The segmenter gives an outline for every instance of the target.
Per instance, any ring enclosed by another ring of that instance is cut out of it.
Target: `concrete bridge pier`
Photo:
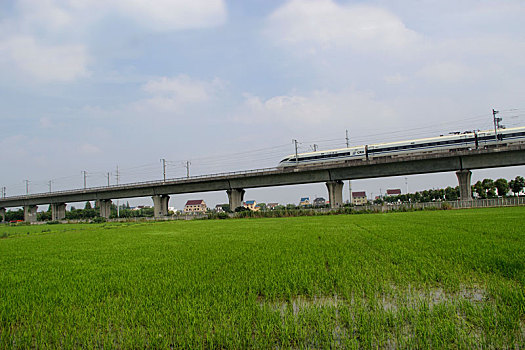
[[[0,222],[5,222],[6,209],[4,208],[0,208]]]
[[[109,199],[101,199],[103,200],[98,200],[98,204],[100,211],[100,216],[105,218],[108,219],[110,218],[111,212],[111,207],[112,201]]]
[[[53,203],[55,204],[51,204],[52,221],[56,221],[65,219],[66,209],[66,204],[64,203]]]
[[[167,195],[156,195],[152,197],[154,205],[154,217],[156,218],[160,218],[164,217],[168,215],[168,206],[169,198],[171,198]]]
[[[460,200],[470,200],[472,199],[471,178],[472,172],[469,170],[461,170],[456,172],[457,178],[458,178],[460,193]]]
[[[341,181],[327,181],[326,184],[328,191],[328,196],[330,204],[330,208],[338,208],[342,206],[343,204],[343,182]]]
[[[26,222],[33,223],[37,221],[37,211],[38,207],[35,205],[26,205],[28,206],[24,206],[24,221]]]
[[[231,190],[227,190],[230,208],[231,211],[235,211],[236,208],[241,207],[243,202],[245,191],[244,189],[229,189]]]

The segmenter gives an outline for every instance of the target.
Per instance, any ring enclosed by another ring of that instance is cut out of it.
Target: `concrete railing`
[[[525,205],[525,197],[501,197],[503,198],[481,199],[450,201],[419,202],[417,203],[401,203],[377,205],[367,205],[351,207],[357,211],[367,211],[365,210],[383,212],[390,211],[411,210],[440,209],[446,207],[452,209],[475,208],[500,207],[515,206]]]

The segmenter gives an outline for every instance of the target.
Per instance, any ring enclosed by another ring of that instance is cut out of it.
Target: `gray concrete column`
[[[328,191],[328,196],[330,204],[330,208],[338,208],[342,206],[343,204],[343,182],[341,181],[328,181],[330,182],[326,182],[326,184]]]
[[[5,222],[6,209],[4,208],[0,208],[0,222]]]
[[[66,204],[64,203],[53,203],[55,204],[51,204],[52,221],[56,221],[65,219],[66,209]]]
[[[98,200],[98,204],[100,211],[100,216],[105,218],[108,219],[110,218],[111,212],[111,207],[112,201],[109,199],[105,199],[101,200]]]
[[[154,205],[154,217],[157,218],[161,218],[167,216],[168,216],[168,206],[169,198],[171,198],[167,195],[156,195],[152,197]]]
[[[460,200],[470,200],[472,199],[471,178],[472,173],[468,170],[460,170],[462,171],[457,171],[456,174],[458,179],[460,192]]]
[[[26,222],[33,223],[37,221],[37,210],[39,208],[35,205],[27,205],[29,206],[24,206],[24,221]]]
[[[235,209],[242,206],[244,197],[245,191],[244,189],[230,189],[232,190],[227,190],[230,208],[231,211],[235,211]]]

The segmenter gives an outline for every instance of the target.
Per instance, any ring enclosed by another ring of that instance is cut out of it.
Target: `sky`
[[[188,162],[191,175],[271,167],[294,151],[292,139],[298,140],[300,152],[310,151],[315,143],[321,150],[343,147],[347,129],[351,145],[413,139],[459,131],[492,128],[492,108],[499,110],[505,126],[525,126],[525,25],[525,3],[521,0],[392,0],[362,1],[312,0],[191,0],[2,0],[0,8],[0,187],[5,187],[8,196],[26,193],[26,179],[31,193],[83,187],[85,171],[87,187],[117,183],[124,183],[163,179],[162,159],[166,160],[167,178],[186,177]],[[391,187],[412,191],[458,185],[454,173],[351,181],[353,191],[364,190],[371,198]],[[261,202],[298,203],[301,197],[328,197],[324,183],[261,189],[248,189],[245,198]],[[204,199],[209,205],[228,202],[225,192],[172,195],[169,206],[182,208],[187,199]],[[473,171],[473,179],[524,176],[525,167]],[[130,204],[151,204],[151,198],[129,199]],[[345,184],[345,200],[350,190]]]

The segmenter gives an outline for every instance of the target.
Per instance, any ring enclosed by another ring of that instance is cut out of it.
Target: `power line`
[[[163,168],[163,179],[166,180],[168,168],[175,170],[181,168],[186,168],[186,177],[189,177],[191,161],[194,163],[193,173],[209,169],[215,173],[217,167],[221,167],[220,171],[226,171],[223,169],[254,164],[259,168],[266,163],[273,162],[287,155],[286,149],[290,146],[285,144],[278,145],[243,151],[203,156],[184,161],[183,166],[180,166],[181,161],[176,161],[161,159]],[[352,142],[357,145],[371,144],[373,142],[389,142],[402,138],[408,139],[414,135],[421,138],[433,133],[442,132],[446,128],[461,128],[478,129],[481,123],[483,127],[488,126],[489,120],[486,114],[453,121],[430,124],[408,128],[368,133],[357,130],[356,137],[352,137]],[[300,143],[297,140],[293,141],[294,145],[295,157],[301,151],[310,151],[307,145],[313,144],[312,148],[316,151],[320,149],[330,149],[350,147],[350,140],[348,130],[346,130],[345,137],[329,138],[318,138]],[[127,179],[140,178],[143,182],[145,178],[155,178],[158,171],[158,163],[149,163],[116,170],[117,184],[121,182],[122,175]],[[525,108],[499,109],[500,116],[505,118],[507,126],[519,125],[525,116]],[[51,180],[53,187],[60,188],[76,182],[77,176],[63,176]],[[103,179],[107,178],[108,187],[110,174],[106,172],[88,172],[82,171],[84,178],[84,188],[87,187],[87,177]],[[40,182],[31,182],[34,189],[45,185],[52,186],[48,180]],[[13,184],[9,189],[22,192],[21,184]],[[29,180],[25,180],[26,194],[29,194]]]

